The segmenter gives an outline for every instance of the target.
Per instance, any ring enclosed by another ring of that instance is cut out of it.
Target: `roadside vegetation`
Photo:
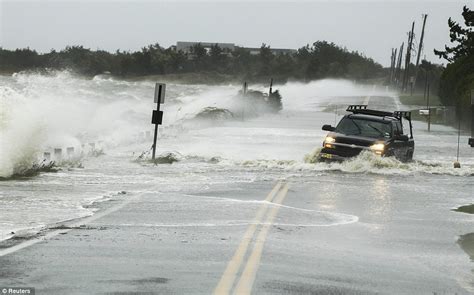
[[[412,95],[408,94],[401,95],[399,96],[401,104],[407,105],[426,106],[427,102],[427,100],[423,93],[417,93]],[[443,105],[438,95],[434,95],[430,94],[429,101],[430,107],[441,106]]]
[[[471,91],[474,92],[474,11],[464,6],[462,14],[464,20],[464,24],[460,24],[449,18],[448,23],[450,30],[450,39],[453,47],[445,46],[445,50],[434,50],[435,54],[441,58],[445,59],[448,63],[440,78],[439,87],[439,95],[440,99],[443,104],[456,106],[457,115],[461,117],[464,122],[468,122],[471,116],[470,108],[471,104],[470,95],[471,97]]]
[[[71,69],[81,74],[91,76],[106,73],[126,78],[153,75],[170,75],[181,76],[196,73],[203,74],[221,80],[237,79],[251,81],[261,81],[273,77],[276,81],[299,80],[305,81],[326,78],[343,78],[355,80],[361,80],[379,78],[384,76],[384,71],[381,65],[359,53],[346,49],[325,41],[319,41],[299,49],[293,54],[274,54],[268,45],[262,44],[259,53],[254,55],[244,48],[237,48],[233,51],[228,51],[216,45],[209,50],[198,44],[192,47],[189,52],[176,51],[172,48],[164,48],[157,44],[147,46],[136,52],[120,51],[113,53],[101,50],[93,50],[79,46],[69,46],[60,51],[52,50],[48,53],[42,54],[28,48],[12,50],[0,49],[0,72],[9,73],[27,70],[60,69]]]

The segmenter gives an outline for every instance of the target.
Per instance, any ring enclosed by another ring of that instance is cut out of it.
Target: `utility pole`
[[[428,15],[426,14],[424,14],[423,17],[423,22],[421,35],[420,40],[417,57],[416,63],[416,67],[418,67],[422,50],[423,46],[424,33],[425,29],[426,20]]]
[[[415,22],[413,22],[411,32],[409,32],[408,37],[408,43],[406,56],[405,61],[405,68],[403,81],[402,86],[402,91],[407,91],[408,82],[409,78],[410,66],[411,54],[413,42],[414,34],[414,28]]]
[[[401,75],[401,68],[403,56],[404,44],[404,42],[402,42],[402,44],[400,48],[397,64],[396,75],[395,80],[396,78],[396,82],[398,85],[399,87]]]
[[[468,142],[471,147],[474,147],[474,89],[471,89],[470,95],[471,101],[471,137]]]
[[[395,48],[394,47],[393,58],[393,68],[391,81],[392,83],[395,81],[396,75],[395,77],[396,72],[397,58],[397,50],[399,49]]]
[[[394,48],[392,48],[391,51],[391,58],[390,75],[390,79],[389,77],[390,84],[392,83],[394,76],[395,65],[394,54]]]
[[[422,50],[423,50],[423,44],[425,28],[426,20],[428,15],[424,13],[423,18],[423,22],[422,29],[419,46],[417,54],[417,58],[416,63],[414,83],[416,86],[416,81],[418,76],[420,59]]]

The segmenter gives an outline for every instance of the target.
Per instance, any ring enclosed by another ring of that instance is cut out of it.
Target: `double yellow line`
[[[267,196],[264,202],[257,212],[256,217],[250,225],[244,235],[234,255],[228,264],[217,286],[214,291],[214,295],[230,294],[230,293],[242,264],[250,244],[257,230],[258,225],[261,224],[271,202],[278,205],[282,203],[288,192],[288,184],[280,182],[279,181]],[[280,206],[273,206],[267,215],[265,220],[255,241],[252,251],[242,272],[239,280],[234,289],[234,294],[250,294],[253,286],[260,261],[265,241],[273,221],[277,214]]]

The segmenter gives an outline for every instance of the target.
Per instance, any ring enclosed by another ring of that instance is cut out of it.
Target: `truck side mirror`
[[[327,124],[322,126],[322,130],[327,131],[335,131],[336,128],[330,125]]]
[[[397,135],[396,137],[395,135],[395,140],[403,141],[405,142],[409,141],[409,137],[406,135]]]

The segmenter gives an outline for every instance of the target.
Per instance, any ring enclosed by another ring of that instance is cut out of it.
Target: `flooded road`
[[[2,119],[4,156],[0,168],[3,177],[9,177],[26,162],[56,148],[75,147],[75,156],[63,163],[63,169],[56,173],[42,173],[35,177],[0,181],[0,229],[3,242],[0,252],[0,285],[33,286],[41,294],[121,293],[190,293],[319,294],[369,293],[404,294],[465,294],[474,291],[472,252],[473,215],[451,210],[473,202],[474,151],[467,145],[467,136],[461,138],[461,169],[451,168],[456,154],[457,131],[448,126],[434,125],[428,134],[425,122],[414,122],[415,150],[414,163],[406,163],[365,154],[344,163],[325,164],[312,162],[326,133],[320,129],[323,124],[334,124],[342,117],[347,104],[369,103],[369,107],[385,110],[404,110],[396,95],[383,87],[357,85],[347,81],[324,80],[306,84],[290,83],[278,87],[283,97],[283,110],[276,114],[262,112],[236,99],[239,86],[167,85],[167,99],[164,105],[164,125],[158,144],[158,154],[174,163],[155,165],[137,158],[152,145],[145,132],[153,130],[150,121],[154,83],[149,81],[125,82],[101,76],[88,81],[63,71],[48,77],[26,74],[2,78]],[[228,109],[234,116],[217,120],[194,120],[195,116],[205,107]],[[105,153],[97,157],[90,155],[90,142]],[[255,85],[256,89],[264,90],[264,85]],[[36,241],[26,247],[24,241]]]

